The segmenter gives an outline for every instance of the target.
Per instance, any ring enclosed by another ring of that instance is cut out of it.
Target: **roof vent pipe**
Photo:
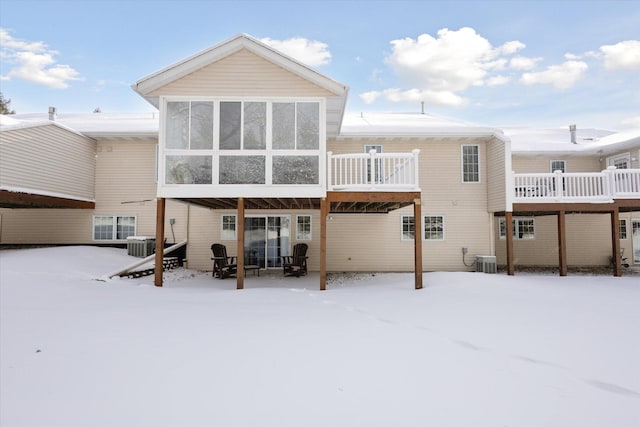
[[[425,102],[423,101],[421,101],[421,114],[425,114],[425,112],[424,108]]]
[[[569,127],[571,138],[571,143],[573,144],[577,144],[576,133],[576,125],[574,124],[575,125],[570,125]]]
[[[49,107],[48,112],[50,122],[51,121],[55,121],[57,117],[57,109],[54,107]]]

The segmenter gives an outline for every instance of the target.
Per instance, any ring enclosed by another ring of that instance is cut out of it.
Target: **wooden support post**
[[[154,276],[154,285],[160,287],[163,285],[163,263],[164,241],[165,205],[166,202],[164,198],[157,198],[156,225],[155,257]]]
[[[622,262],[620,254],[621,248],[620,249],[619,230],[619,209],[617,205],[611,213],[611,227],[612,249],[613,271],[614,277],[622,277]]]
[[[238,220],[237,229],[237,270],[236,274],[237,280],[237,289],[243,289],[244,285],[244,248],[245,244],[244,239],[245,217],[244,198],[238,198],[237,209],[237,216]]]
[[[320,290],[326,290],[326,245],[327,229],[328,203],[325,197],[320,200],[320,268]]]
[[[507,274],[511,276],[515,274],[514,258],[513,237],[513,225],[512,227],[513,219],[513,213],[508,210],[505,214],[506,251],[507,257]]]
[[[422,242],[421,199],[414,199],[414,255],[415,285],[415,289],[420,289],[423,287],[422,280]]]
[[[566,238],[566,215],[564,209],[558,212],[557,218],[558,244],[559,268],[559,273],[561,277],[567,276],[568,270],[567,261]]]

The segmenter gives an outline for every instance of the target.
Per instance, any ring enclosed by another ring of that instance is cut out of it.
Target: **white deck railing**
[[[513,194],[515,202],[524,203],[549,202],[608,202],[618,198],[640,198],[640,169],[618,169],[610,167],[602,172],[586,173],[564,173],[557,171],[553,173],[513,174]]]
[[[327,153],[327,187],[329,191],[344,190],[386,190],[391,191],[414,190],[419,188],[419,177],[418,158],[419,150],[415,149],[410,153],[376,153],[374,149],[367,153],[333,155],[332,151]]]

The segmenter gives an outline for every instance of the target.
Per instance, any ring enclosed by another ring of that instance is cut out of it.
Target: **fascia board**
[[[92,139],[91,137],[72,128],[63,124],[53,121],[42,121],[36,122],[22,123],[14,125],[4,126],[0,128],[0,132],[9,131],[13,131],[22,129],[26,129],[40,127],[50,126],[54,126],[66,131],[82,137],[88,139]]]
[[[433,131],[401,132],[359,132],[341,133],[336,139],[350,139],[383,138],[474,138],[472,137],[481,138],[493,137],[504,142],[510,140],[501,132],[494,130],[475,130],[471,129],[462,131],[460,130],[451,131],[434,129]]]

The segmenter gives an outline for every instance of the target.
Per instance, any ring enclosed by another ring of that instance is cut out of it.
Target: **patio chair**
[[[213,269],[212,276],[221,279],[235,275],[237,270],[236,257],[227,255],[226,246],[218,243],[211,244],[211,249],[213,256],[210,260],[213,260]]]
[[[307,261],[308,257],[306,256],[308,245],[303,243],[299,243],[293,246],[293,254],[290,256],[282,256],[283,273],[285,276],[294,275],[298,277],[307,274]]]

